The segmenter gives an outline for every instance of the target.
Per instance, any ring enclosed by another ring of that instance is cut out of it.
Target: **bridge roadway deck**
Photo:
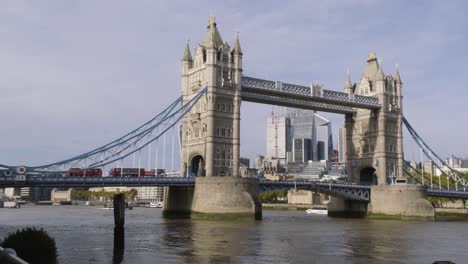
[[[0,188],[17,187],[63,187],[67,188],[76,187],[126,186],[130,187],[147,186],[193,186],[195,183],[195,178],[191,177],[68,177],[46,176],[24,176],[20,176],[0,177]],[[298,189],[313,190],[353,200],[370,201],[371,186],[351,183],[332,183],[313,181],[273,181],[262,179],[259,182],[260,192],[266,192],[280,190]],[[468,192],[464,191],[427,189],[428,196],[464,199],[468,199]]]
[[[180,177],[74,177],[40,176],[14,176],[12,177],[0,177],[0,187],[70,187],[97,187],[106,186],[110,187],[115,186],[126,186],[130,187],[139,186],[192,186],[196,183],[194,178]]]

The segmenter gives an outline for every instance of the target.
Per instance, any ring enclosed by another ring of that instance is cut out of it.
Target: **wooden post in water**
[[[114,229],[114,237],[113,256],[113,262],[111,263],[121,263],[123,260],[125,245],[125,236],[124,227],[117,227],[117,225]]]
[[[113,204],[114,202],[114,217],[115,227],[118,227],[123,228],[125,223],[125,196],[122,192],[118,194],[114,195]]]

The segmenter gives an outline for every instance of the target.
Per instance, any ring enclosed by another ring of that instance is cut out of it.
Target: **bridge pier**
[[[215,219],[240,219],[261,220],[262,216],[262,211],[261,204],[258,199],[259,189],[259,179],[249,178],[234,177],[202,177],[196,178],[195,190],[192,207],[192,218]]]
[[[368,204],[367,202],[346,199],[334,197],[332,196],[330,201],[328,205],[328,216],[333,217],[357,218],[364,218],[367,216]]]
[[[169,187],[165,194],[163,214],[164,218],[184,218],[225,220],[252,219],[261,220],[262,214],[261,204],[258,199],[259,189],[258,179],[227,176],[223,177],[197,177],[195,180],[195,187],[187,187],[177,186]]]
[[[369,203],[338,198],[333,197],[330,202],[328,208],[328,214],[332,217],[365,217],[372,218],[395,219],[410,219],[435,220],[435,211],[432,205],[427,199],[424,187],[411,185],[377,185],[371,187],[370,199]]]
[[[169,186],[164,193],[163,217],[168,218],[190,218],[193,198],[194,192],[194,186]]]

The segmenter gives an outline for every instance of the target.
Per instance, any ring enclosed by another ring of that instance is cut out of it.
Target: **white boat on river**
[[[328,210],[325,208],[320,208],[316,209],[310,208],[312,209],[307,209],[306,212],[308,214],[313,214],[326,215],[328,214]]]

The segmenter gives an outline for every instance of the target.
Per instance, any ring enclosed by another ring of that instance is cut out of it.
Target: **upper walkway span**
[[[380,109],[381,105],[377,97],[369,96],[363,96],[354,94],[322,89],[320,86],[312,86],[310,87],[267,80],[260,79],[251,77],[243,76],[241,81],[242,93],[241,97],[243,101],[277,105],[298,108],[342,114],[352,113],[357,109],[366,109],[373,110]]]

